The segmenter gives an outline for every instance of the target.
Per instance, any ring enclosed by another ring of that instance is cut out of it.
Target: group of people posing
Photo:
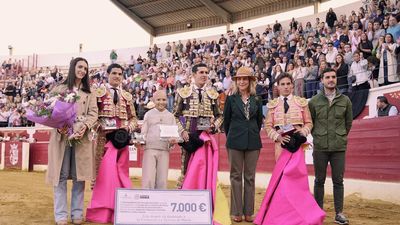
[[[224,129],[230,167],[231,194],[230,199],[230,217],[235,222],[247,221],[257,224],[323,224],[325,214],[323,210],[324,188],[328,162],[331,166],[334,192],[335,222],[341,224],[348,224],[348,220],[343,213],[343,202],[344,192],[343,183],[347,137],[352,124],[352,107],[350,99],[338,91],[336,72],[329,68],[323,71],[321,78],[323,90],[309,101],[293,94],[294,84],[293,76],[283,72],[276,80],[279,96],[268,103],[268,112],[265,119],[262,108],[262,101],[256,94],[257,77],[251,68],[243,66],[239,68],[233,78],[232,94],[227,97],[223,112],[218,105],[218,92],[211,86],[207,86],[209,67],[201,62],[192,66],[191,84],[176,90],[175,105],[173,113],[166,110],[167,102],[166,91],[162,89],[155,92],[152,100],[156,106],[145,114],[142,127],[138,126],[132,95],[121,88],[124,68],[118,64],[113,63],[107,68],[108,84],[104,87],[94,89],[90,87],[87,61],[83,58],[76,58],[71,61],[68,75],[64,82],[53,89],[53,91],[75,90],[80,97],[77,103],[77,116],[83,117],[84,125],[78,133],[79,144],[67,145],[68,129],[53,129],[50,137],[47,181],[54,186],[54,213],[56,224],[61,225],[68,224],[67,187],[67,179],[73,179],[70,216],[73,224],[83,224],[83,216],[85,181],[91,181],[93,190],[92,199],[87,208],[86,221],[105,223],[113,222],[114,206],[114,195],[116,188],[131,188],[131,182],[129,178],[129,133],[141,131],[145,141],[143,157],[142,180],[142,188],[155,189],[167,189],[167,184],[170,149],[179,141],[175,138],[160,138],[160,125],[177,125],[180,136],[183,141],[181,159],[181,177],[178,181],[178,188],[187,189],[200,188],[198,179],[194,186],[192,180],[200,177],[215,180],[218,166],[218,147],[212,135]],[[275,156],[276,164],[263,201],[258,214],[254,215],[256,165],[262,148],[261,129],[265,129],[267,136],[275,142]],[[313,155],[315,175],[314,198],[309,190],[304,151],[309,133],[313,138]],[[203,175],[204,167],[211,168],[215,172],[213,176]],[[214,219],[214,224],[227,224],[220,220]],[[203,156],[211,155],[211,159],[202,159]],[[205,188],[215,189],[204,184]]]

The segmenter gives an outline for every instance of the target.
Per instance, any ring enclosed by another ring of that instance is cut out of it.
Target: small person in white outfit
[[[142,133],[145,143],[142,166],[142,189],[167,189],[167,183],[169,163],[169,154],[170,146],[177,143],[177,140],[172,138],[167,140],[160,139],[160,125],[176,125],[175,118],[166,108],[167,104],[167,98],[165,89],[154,92],[153,101],[155,103],[155,107],[146,113],[144,117],[144,122],[142,128]]]

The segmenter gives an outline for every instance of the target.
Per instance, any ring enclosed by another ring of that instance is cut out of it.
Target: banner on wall
[[[0,169],[10,169],[27,171],[29,167],[29,143],[21,142],[3,142],[1,146],[1,152]]]

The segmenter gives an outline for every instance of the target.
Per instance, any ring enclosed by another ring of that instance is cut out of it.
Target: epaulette
[[[106,88],[104,87],[99,87],[95,89],[94,92],[96,97],[98,98],[103,97],[106,93]]]
[[[124,90],[123,89],[121,94],[124,99],[128,101],[131,101],[133,98],[132,94],[131,94],[128,92]]]
[[[275,108],[278,104],[278,98],[277,98],[270,100],[267,104],[267,108],[271,109]]]
[[[303,107],[307,106],[308,102],[306,99],[298,96],[294,96],[294,100],[296,104],[302,107]]]
[[[212,99],[217,99],[219,97],[219,93],[213,88],[208,88],[206,91],[207,95]]]
[[[177,91],[177,92],[181,98],[185,98],[184,99],[189,97],[192,93],[192,89],[191,86],[184,86],[186,87],[179,88]]]

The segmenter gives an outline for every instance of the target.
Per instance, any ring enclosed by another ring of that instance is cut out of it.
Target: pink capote
[[[131,182],[129,178],[129,155],[128,146],[119,150],[114,147],[110,141],[105,144],[106,151],[101,162],[93,191],[92,198],[86,213],[86,221],[101,223],[113,223],[114,219],[114,212],[115,192],[117,188],[131,188]]]
[[[200,139],[204,140],[204,145],[191,155],[191,157],[189,161],[186,175],[182,185],[182,189],[191,189],[204,190],[206,189],[211,190],[212,196],[212,208],[214,217],[213,218],[213,224],[218,225],[222,223],[218,221],[217,222],[215,217],[222,218],[225,216],[217,216],[214,214],[222,215],[219,213],[224,211],[222,204],[220,209],[215,209],[216,204],[215,199],[219,199],[223,196],[216,197],[217,193],[223,193],[217,191],[217,177],[219,157],[218,150],[218,145],[214,137],[206,132],[201,132]],[[226,209],[227,216],[229,220],[229,214]],[[226,206],[227,209],[227,203]]]
[[[258,213],[254,221],[254,224],[261,225],[322,225],[325,217],[325,213],[318,205],[310,192],[309,187],[307,171],[305,160],[304,152],[301,147],[297,152],[291,153],[284,148],[275,166],[264,198]]]

